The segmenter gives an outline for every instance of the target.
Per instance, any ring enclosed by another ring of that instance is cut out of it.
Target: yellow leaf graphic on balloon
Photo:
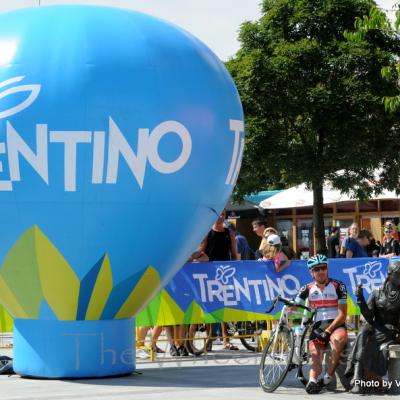
[[[85,320],[96,320],[100,319],[102,313],[109,296],[112,290],[113,285],[111,265],[110,264],[109,257],[106,255],[104,259],[95,284],[86,313]]]
[[[38,228],[34,226],[26,231],[15,243],[8,253],[0,271],[0,275],[4,281],[4,283],[9,289],[16,301],[22,309],[18,311],[13,307],[9,306],[9,296],[5,297],[7,292],[0,291],[0,301],[16,318],[37,318],[39,314],[40,308],[43,298],[43,294],[39,276],[38,265],[36,255],[36,249],[35,245],[36,237],[35,233]]]
[[[38,318],[42,301],[46,301],[58,319],[67,320],[74,320],[76,316],[77,305],[79,290],[79,281],[75,273],[61,254],[37,226],[33,226],[20,237],[8,253],[0,271],[0,275],[5,285],[15,298],[14,303],[20,305],[21,309],[15,306],[8,306],[11,297],[0,290],[0,303],[4,304],[15,318]]]
[[[152,298],[154,294],[156,294],[160,288],[161,283],[159,274],[155,268],[150,265],[146,270],[133,290],[119,310],[114,318],[117,319],[127,318],[131,317],[145,307],[142,306],[146,304],[148,299]]]

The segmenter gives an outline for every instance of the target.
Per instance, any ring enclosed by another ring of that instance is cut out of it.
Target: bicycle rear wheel
[[[309,380],[309,374],[311,366],[311,357],[308,349],[309,337],[312,330],[309,324],[305,329],[303,333],[301,338],[301,342],[299,354],[299,364],[297,373],[296,377],[305,387]]]
[[[211,350],[212,342],[209,338],[211,335],[211,325],[207,324],[193,324],[189,326],[187,337],[188,338],[187,343],[187,347],[188,351],[194,355],[198,356],[204,353],[206,349],[209,351]]]
[[[267,323],[264,319],[263,321],[241,321],[237,322],[237,331],[240,337],[240,340],[244,347],[250,351],[258,351],[259,347],[260,333],[267,327]]]
[[[265,392],[272,392],[278,388],[285,378],[291,366],[294,349],[294,336],[292,331],[288,327],[283,327],[274,332],[267,344],[263,352],[260,365],[259,374],[259,379],[260,385]]]

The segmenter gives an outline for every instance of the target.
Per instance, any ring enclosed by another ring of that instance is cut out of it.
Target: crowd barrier
[[[306,266],[306,261],[298,260],[293,260],[288,267],[277,274],[271,261],[250,261],[191,263],[185,264],[169,283],[149,304],[146,308],[137,315],[136,321],[138,326],[172,325],[183,324],[274,319],[278,316],[280,309],[276,308],[276,313],[272,315],[266,315],[265,310],[270,307],[274,298],[279,294],[292,299],[302,286],[312,280]],[[383,283],[387,274],[388,259],[382,258],[370,258],[344,259],[329,259],[329,276],[345,283],[348,293],[348,315],[359,315],[354,292],[360,282],[363,286],[366,299],[373,289]],[[10,332],[12,321],[6,312],[0,308],[0,332]]]
[[[182,324],[275,319],[279,317],[280,308],[276,308],[276,313],[272,315],[266,315],[264,311],[270,307],[274,298],[279,294],[288,298],[294,298],[301,287],[312,280],[306,265],[306,261],[300,260],[293,260],[289,266],[279,273],[275,273],[274,264],[270,261],[249,261],[194,263],[187,263],[161,292],[137,317],[137,326],[171,325]],[[358,315],[359,311],[356,305],[355,291],[359,282],[363,285],[365,297],[369,295],[374,288],[380,286],[386,278],[389,259],[381,258],[369,258],[347,259],[329,259],[329,276],[345,283],[348,293],[348,315]]]

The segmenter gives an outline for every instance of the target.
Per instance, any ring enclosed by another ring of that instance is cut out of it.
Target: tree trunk
[[[325,234],[324,223],[323,198],[323,179],[319,180],[312,181],[313,199],[313,220],[314,226],[315,240],[316,246],[315,253],[323,254],[327,255],[327,250]]]

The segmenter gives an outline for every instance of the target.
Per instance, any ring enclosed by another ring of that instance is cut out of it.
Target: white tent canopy
[[[313,191],[307,189],[305,184],[301,185],[284,190],[279,193],[260,202],[259,207],[266,209],[271,209],[292,208],[313,206]],[[357,199],[351,198],[348,194],[343,194],[339,191],[327,185],[324,185],[323,192],[323,204],[329,204],[350,201],[354,201]],[[381,199],[399,199],[395,192],[385,191],[381,195],[375,196],[372,200]]]

